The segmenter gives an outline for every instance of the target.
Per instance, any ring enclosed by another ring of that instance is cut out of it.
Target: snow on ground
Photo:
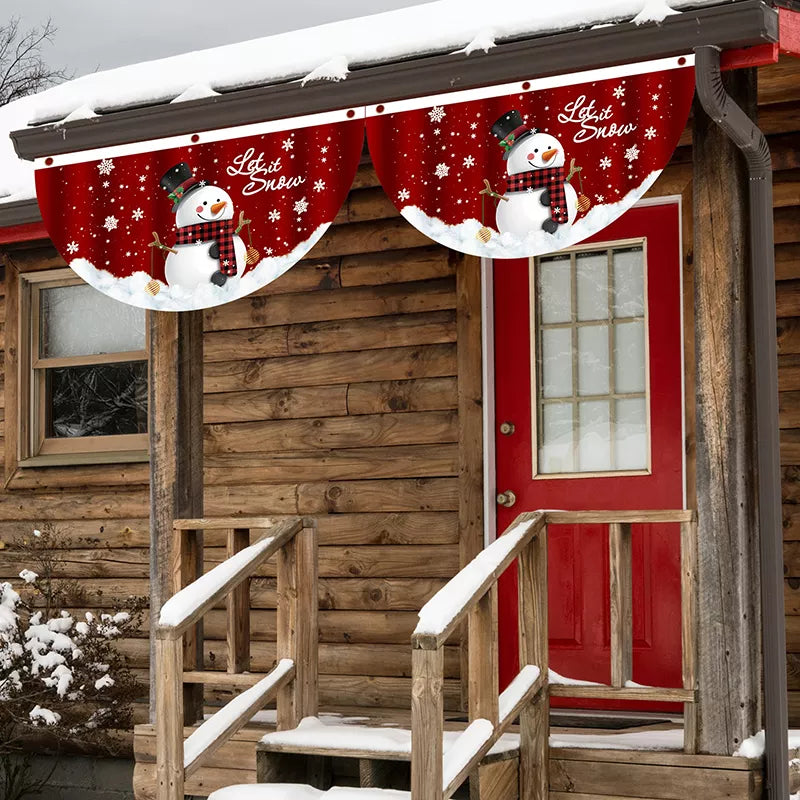
[[[733,755],[748,758],[759,758],[765,753],[765,731],[761,730],[752,736],[744,740]],[[788,746],[790,750],[800,748],[800,730],[790,729],[788,732]]]
[[[658,170],[650,173],[639,186],[629,192],[617,202],[594,206],[571,226],[563,225],[553,235],[540,230],[532,230],[526,237],[519,237],[509,232],[501,233],[494,231],[491,239],[485,244],[475,236],[482,225],[478,219],[469,219],[457,225],[450,225],[435,217],[430,217],[418,206],[407,206],[401,209],[402,215],[416,228],[435,241],[447,247],[479,257],[512,259],[553,252],[566,248],[586,239],[604,228],[635,204],[655,182],[662,171]]]
[[[477,58],[496,41],[629,20],[660,21],[667,12],[692,6],[719,5],[726,0],[629,0],[563,0],[557,3],[487,3],[483,0],[441,0],[425,4],[132,65],[83,76],[0,108],[0,197],[8,201],[34,198],[32,167],[17,160],[8,133],[31,124],[63,120],[78,109],[80,117],[121,108],[202,97],[217,92],[313,76],[328,79],[343,79],[351,68],[439,52],[477,51]]]
[[[254,267],[246,272],[241,278],[228,280],[222,288],[210,283],[201,285],[192,290],[164,284],[157,295],[150,295],[144,288],[152,279],[148,273],[140,271],[125,278],[118,278],[106,270],[99,270],[89,261],[81,258],[72,260],[68,265],[89,284],[113,298],[132,305],[156,310],[179,311],[209,308],[247,296],[279,277],[307,254],[329,228],[326,224],[317,228],[310,237],[285,256],[265,257]]]

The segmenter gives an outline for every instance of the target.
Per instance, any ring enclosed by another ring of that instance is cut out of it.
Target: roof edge
[[[3,228],[38,224],[42,222],[42,218],[36,197],[27,199],[5,202],[0,202],[0,229]]]
[[[341,83],[318,82],[303,86],[297,81],[239,90],[208,98],[174,104],[161,104],[113,112],[94,118],[21,129],[10,133],[17,155],[29,161],[39,157],[215,129],[223,119],[226,127],[453,91],[683,54],[698,46],[709,45],[731,49],[778,41],[778,11],[761,0],[744,1],[670,15],[663,22],[640,25],[628,23],[523,39],[497,45],[486,54],[455,53],[429,56],[356,69]]]

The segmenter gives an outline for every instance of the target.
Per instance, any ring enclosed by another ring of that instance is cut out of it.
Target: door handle
[[[516,502],[516,497],[515,493],[511,490],[507,490],[503,492],[498,494],[496,500],[498,505],[508,508],[512,507]]]

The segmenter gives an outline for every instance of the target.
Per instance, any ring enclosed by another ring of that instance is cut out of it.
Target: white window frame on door
[[[482,318],[481,332],[482,340],[483,410],[483,466],[484,488],[484,547],[495,540],[497,532],[496,475],[496,437],[494,341],[493,261],[486,258],[481,258]],[[683,228],[679,225],[678,238],[679,279],[680,349],[681,379],[681,436],[685,446],[686,430],[685,354],[683,296]],[[636,203],[633,208],[677,204],[679,220],[684,219],[681,195],[669,195],[662,197],[646,198]],[[683,505],[685,509],[687,496],[686,477],[686,454],[684,445],[682,449],[682,473]],[[589,477],[578,473],[577,477]]]

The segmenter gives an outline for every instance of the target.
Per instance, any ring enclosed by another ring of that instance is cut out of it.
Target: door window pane
[[[536,445],[538,474],[565,474],[647,470],[649,461],[645,247],[627,244],[561,254],[537,260],[535,277],[536,353]]]

